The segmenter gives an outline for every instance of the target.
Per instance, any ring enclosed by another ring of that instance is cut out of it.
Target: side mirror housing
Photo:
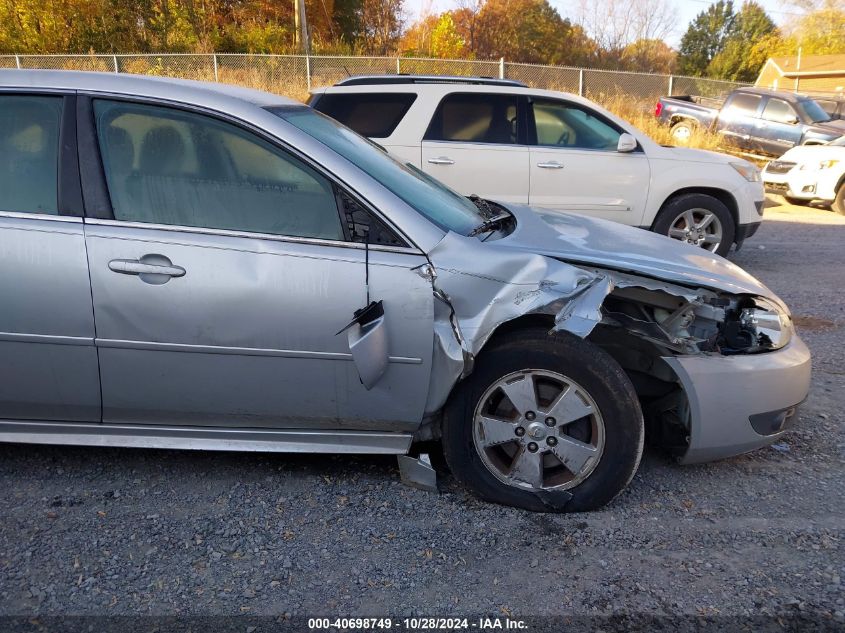
[[[786,122],[789,124],[794,125],[799,123],[799,119],[796,115],[792,115],[787,118]]]
[[[619,138],[617,146],[617,151],[621,153],[630,153],[637,149],[638,145],[637,139],[628,133],[622,133]]]

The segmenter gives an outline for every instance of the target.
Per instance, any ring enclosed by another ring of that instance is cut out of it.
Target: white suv
[[[755,233],[762,219],[764,193],[758,168],[738,158],[707,151],[660,146],[640,130],[584,98],[561,92],[531,89],[519,82],[495,79],[390,75],[351,77],[329,88],[314,90],[309,105],[379,143],[396,156],[417,167],[465,195],[575,212],[652,230],[723,255]]]

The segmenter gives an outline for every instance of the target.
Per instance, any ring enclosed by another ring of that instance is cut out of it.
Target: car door
[[[720,133],[726,143],[741,149],[753,149],[751,138],[757,132],[758,114],[760,110],[762,99],[760,95],[742,92],[735,92],[730,95],[719,114],[716,125],[716,131]]]
[[[527,203],[529,183],[528,164],[528,149],[523,140],[523,126],[520,122],[520,97],[512,94],[452,93],[443,98],[434,114],[422,142],[421,164],[424,171],[464,195],[476,194],[482,197],[506,202]]]
[[[100,412],[99,380],[94,339],[94,324],[81,213],[82,209],[76,155],[73,95],[0,92],[0,297],[0,420],[42,420],[72,422],[99,422]]]
[[[751,149],[775,156],[780,156],[789,149],[800,143],[802,131],[796,111],[790,104],[781,99],[769,97],[764,104],[760,117],[757,121],[756,126],[755,143]]]
[[[617,151],[619,137],[624,131],[611,121],[583,105],[559,99],[538,98],[531,100],[528,119],[530,148],[530,193],[529,200],[531,205],[571,211],[633,225],[641,224],[648,195],[650,176],[649,161],[641,149],[626,153]]]
[[[100,218],[85,219],[101,374],[104,422],[242,427],[379,429],[397,430],[417,424],[422,416],[431,361],[433,304],[431,284],[411,269],[428,261],[320,170],[271,141],[231,123],[194,112],[150,104],[94,99],[91,111],[80,116],[95,128],[110,204]],[[338,333],[367,302],[367,276],[372,300],[383,300],[389,344],[389,369],[369,391],[361,384],[346,335]],[[351,225],[368,225],[370,247],[349,233]]]

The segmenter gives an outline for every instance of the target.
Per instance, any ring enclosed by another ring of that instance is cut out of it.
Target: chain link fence
[[[515,63],[504,61],[426,59],[422,58],[384,57],[218,54],[148,54],[143,55],[0,55],[0,68],[28,68],[84,70],[153,75],[222,82],[252,87],[304,99],[310,89],[333,84],[346,77],[363,74],[416,74],[489,77],[515,79],[534,87],[570,92],[601,102],[621,97],[641,101],[652,100],[667,94],[694,94],[716,98],[745,83],[669,75]]]

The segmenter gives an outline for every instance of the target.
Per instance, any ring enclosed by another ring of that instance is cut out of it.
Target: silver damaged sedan
[[[605,505],[625,488],[639,465],[645,434],[686,463],[727,457],[767,445],[784,433],[810,388],[810,354],[794,331],[788,308],[771,290],[730,262],[684,244],[617,224],[458,195],[429,177],[394,160],[375,145],[304,105],[274,95],[222,85],[112,74],[0,70],[0,402],[0,442],[255,451],[408,454],[415,442],[440,440],[453,475],[484,499],[537,511],[584,511]]]

